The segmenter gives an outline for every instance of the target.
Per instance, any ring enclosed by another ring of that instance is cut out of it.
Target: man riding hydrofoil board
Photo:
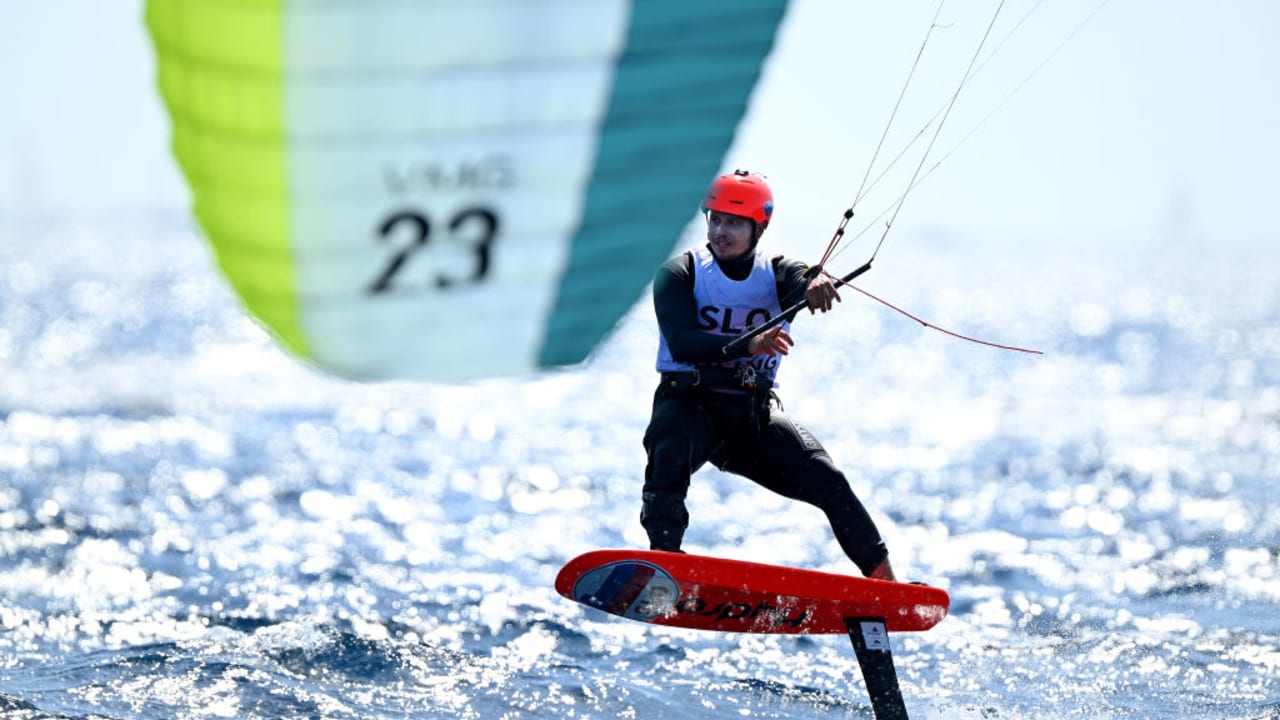
[[[773,389],[779,364],[794,343],[785,322],[756,335],[737,351],[724,352],[727,341],[782,314],[785,300],[804,298],[810,311],[827,312],[840,297],[831,278],[799,261],[761,254],[756,249],[774,210],[772,192],[762,175],[740,170],[714,179],[701,205],[707,221],[706,246],[666,261],[655,273],[653,294],[660,335],[656,368],[661,376],[643,441],[647,456],[641,518],[652,549],[679,552],[690,517],[684,504],[692,474],[708,462],[727,472],[741,475],[778,494],[819,507],[826,514],[840,547],[866,577],[895,581],[886,546],[872,518],[820,443],[809,431],[784,415]]]

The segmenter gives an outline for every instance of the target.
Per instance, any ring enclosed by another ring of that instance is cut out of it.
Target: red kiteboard
[[[924,585],[894,582],[751,562],[661,551],[609,549],[588,552],[569,561],[559,572],[554,587],[565,597],[618,616],[659,625],[731,632],[793,634],[849,633],[850,618],[882,618],[887,631],[923,631],[943,620],[950,606],[947,591]]]

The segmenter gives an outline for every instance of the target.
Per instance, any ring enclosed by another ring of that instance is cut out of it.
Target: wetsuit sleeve
[[[804,274],[809,269],[808,265],[800,261],[786,258],[782,256],[776,256],[772,260],[778,284],[779,305],[785,309],[804,299],[808,281]]]
[[[691,364],[718,363],[733,357],[743,357],[747,355],[744,347],[740,352],[727,356],[721,353],[727,340],[724,336],[708,332],[697,326],[697,307],[693,291],[694,280],[690,270],[689,255],[682,254],[659,267],[655,275],[653,293],[655,310],[659,328],[674,359],[679,362]]]

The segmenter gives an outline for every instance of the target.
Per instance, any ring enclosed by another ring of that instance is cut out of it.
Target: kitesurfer
[[[758,326],[781,313],[784,306],[805,297],[810,311],[827,312],[840,297],[831,278],[799,261],[757,253],[757,245],[773,213],[773,196],[764,176],[739,170],[714,179],[701,205],[707,221],[706,246],[668,260],[656,271],[653,291],[660,336],[657,365],[661,378],[654,397],[651,419],[643,439],[648,459],[643,487],[641,520],[654,550],[679,551],[689,518],[685,503],[691,475],[708,461],[724,471],[741,475],[774,492],[818,507],[827,515],[840,546],[866,577],[895,580],[885,545],[874,522],[822,445],[805,429],[783,414],[772,388],[779,363],[793,344],[786,322],[756,336],[739,352],[724,354],[725,344],[750,326]]]

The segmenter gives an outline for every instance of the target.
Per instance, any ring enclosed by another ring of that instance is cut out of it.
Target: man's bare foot
[[[893,581],[897,581],[896,576],[887,557],[872,572],[868,577],[874,579]]]

